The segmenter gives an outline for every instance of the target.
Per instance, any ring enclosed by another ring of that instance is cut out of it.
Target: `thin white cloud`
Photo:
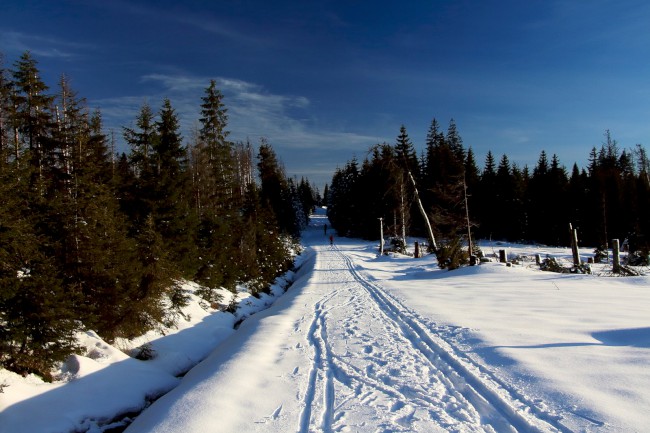
[[[185,92],[189,91],[192,92],[206,88],[206,83],[205,79],[201,78],[178,75],[154,74],[148,74],[141,78],[141,82],[155,82],[161,85],[166,91],[175,92]]]
[[[324,184],[336,167],[345,163],[353,154],[364,155],[370,146],[382,141],[378,137],[347,131],[339,131],[320,126],[312,113],[309,99],[301,95],[283,95],[270,92],[261,85],[237,79],[216,77],[217,88],[223,93],[228,116],[228,128],[232,140],[239,141],[251,140],[254,144],[262,137],[267,138],[284,161],[288,174],[308,177]],[[163,98],[168,97],[180,119],[183,135],[187,138],[191,137],[191,131],[196,127],[200,113],[201,98],[211,78],[157,73],[143,76],[141,80],[144,86],[153,84],[153,89],[140,96],[127,96],[91,101],[91,105],[98,105],[103,115],[106,127],[116,132],[120,141],[122,126],[132,126],[143,103],[147,102],[155,112],[160,108]]]
[[[217,77],[215,81],[219,90],[223,93],[229,119],[228,127],[234,140],[242,140],[264,136],[282,142],[284,146],[295,148],[326,146],[330,148],[339,148],[362,143],[374,143],[375,138],[348,132],[329,131],[319,128],[309,112],[310,102],[306,96],[282,95],[269,92],[261,85],[237,79]],[[145,101],[156,111],[164,97],[168,97],[180,118],[186,136],[199,117],[201,100],[205,90],[209,86],[210,78],[182,75],[173,75],[156,73],[143,76],[141,80],[144,84],[155,83],[160,88],[141,96],[127,96],[103,99],[94,102],[101,110],[106,121],[113,126],[130,124]]]
[[[0,45],[5,51],[19,53],[30,51],[34,56],[50,58],[71,58],[76,57],[79,50],[91,48],[88,44],[47,36],[37,35],[28,35],[20,32],[12,31],[4,31],[0,33]]]

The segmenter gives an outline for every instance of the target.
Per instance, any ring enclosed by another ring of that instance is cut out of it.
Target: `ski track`
[[[552,432],[573,433],[559,422],[561,417],[538,408],[532,400],[481,367],[447,342],[442,335],[431,330],[419,316],[357,270],[352,259],[334,245],[319,251],[315,281],[334,288],[316,303],[311,316],[303,317],[303,323],[309,322],[306,343],[313,356],[305,390],[302,394],[298,433],[324,432],[333,433],[353,431],[388,432],[438,431],[443,432]]]

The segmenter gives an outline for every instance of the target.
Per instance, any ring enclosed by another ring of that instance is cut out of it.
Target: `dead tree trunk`
[[[416,183],[410,171],[407,172],[414,188],[414,194],[418,204],[419,209],[423,218],[425,222],[431,244],[434,251],[437,250],[437,246],[435,238],[432,229],[429,219],[423,206],[417,189]]]
[[[574,230],[571,223],[569,224],[569,228],[571,239],[571,244],[573,260],[573,263],[576,267],[580,265],[580,260],[578,248],[577,231],[575,228]]]

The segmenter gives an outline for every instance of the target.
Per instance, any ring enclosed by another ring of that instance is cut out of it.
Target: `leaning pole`
[[[414,179],[409,169],[408,174],[411,181],[414,187],[415,197],[417,201],[420,212],[425,222],[431,243],[434,251],[437,251],[437,246],[430,222],[420,199],[415,180]]]

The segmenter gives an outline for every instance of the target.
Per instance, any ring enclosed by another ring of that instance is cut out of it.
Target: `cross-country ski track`
[[[237,332],[207,359],[188,374],[177,388],[156,402],[129,426],[128,432],[488,432],[570,432],[555,416],[466,356],[438,332],[436,325],[421,317],[356,266],[354,256],[344,243],[331,246],[323,232],[324,216],[314,216],[304,239],[309,259],[305,261],[292,288],[269,309],[245,321]]]

